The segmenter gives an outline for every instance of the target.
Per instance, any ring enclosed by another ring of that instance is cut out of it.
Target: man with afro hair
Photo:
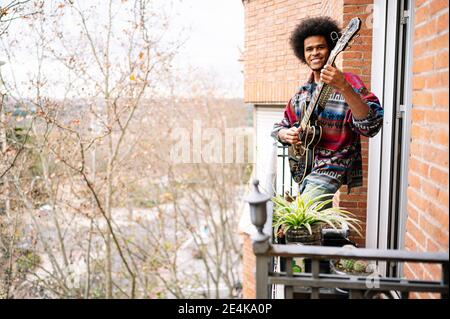
[[[298,145],[302,143],[299,139],[301,128],[294,124],[300,122],[304,111],[301,106],[309,102],[318,83],[322,82],[332,87],[332,91],[329,98],[324,107],[316,107],[311,119],[318,125],[322,127],[322,136],[315,149],[313,169],[309,175],[304,178],[299,188],[300,193],[312,191],[312,197],[324,194],[333,194],[343,185],[347,185],[349,193],[352,187],[362,186],[362,165],[360,135],[371,137],[375,136],[381,128],[383,120],[383,110],[377,97],[366,89],[365,85],[357,75],[350,73],[344,73],[332,65],[327,65],[327,60],[339,37],[340,31],[337,23],[329,17],[315,17],[304,19],[293,31],[290,42],[295,55],[302,63],[307,65],[311,71],[306,83],[298,89],[297,93],[289,100],[284,112],[284,117],[280,123],[276,123],[272,132],[272,136],[284,145]]]

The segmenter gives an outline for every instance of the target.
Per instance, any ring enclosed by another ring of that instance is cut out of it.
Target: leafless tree
[[[0,36],[7,31],[10,25],[14,20],[21,19],[25,19],[29,18],[33,15],[38,13],[41,9],[44,1],[39,1],[31,2],[31,0],[10,0],[0,4]]]
[[[34,40],[39,63],[33,81],[35,92],[32,102],[37,111],[40,124],[32,126],[34,135],[41,139],[39,159],[43,169],[42,177],[49,197],[49,202],[53,216],[57,216],[58,190],[67,188],[67,180],[60,184],[49,167],[56,162],[62,163],[60,178],[69,176],[72,181],[78,176],[87,189],[97,212],[103,216],[105,223],[103,233],[106,245],[105,268],[105,279],[106,297],[111,298],[113,294],[112,244],[117,251],[131,281],[130,291],[126,296],[134,298],[136,290],[135,274],[122,250],[120,239],[115,235],[112,215],[113,195],[117,181],[119,163],[126,154],[132,139],[127,137],[127,131],[144,97],[152,96],[151,91],[160,77],[157,72],[164,72],[173,54],[167,48],[161,49],[158,44],[167,26],[157,21],[157,14],[149,8],[149,1],[138,0],[128,3],[121,1],[110,1],[105,5],[82,7],[77,3],[47,3],[43,8],[46,12],[30,24],[36,35]],[[60,100],[44,98],[44,90],[53,90],[41,66],[49,60],[63,70],[69,79],[65,88],[66,93]],[[75,96],[88,87],[88,98],[80,103],[86,109],[77,116],[68,116],[67,112],[75,106],[69,104],[68,95]],[[104,156],[106,164],[103,170],[96,170],[100,177],[95,184],[95,164],[87,166],[88,155],[95,155],[96,150]],[[56,217],[54,225],[57,231],[63,268],[67,269],[69,265],[63,234]],[[69,16],[75,23],[82,37],[75,41],[72,33],[64,34],[62,30],[69,30],[62,25],[68,20],[62,19],[62,15]],[[16,183],[18,193],[29,211],[35,207],[21,186]],[[91,120],[93,133],[86,135],[86,127],[78,124]],[[107,13],[103,22],[96,19],[104,8]],[[128,18],[126,28],[121,20],[124,16]],[[78,81],[76,86],[71,82],[74,78]],[[62,268],[54,262],[54,269]]]
[[[174,163],[169,156],[175,142],[170,138],[177,128],[193,130],[193,122],[198,120],[217,130],[222,142],[227,126],[246,126],[241,101],[225,101],[211,88],[196,80],[187,81],[175,76],[171,68],[171,61],[178,45],[162,41],[169,24],[150,0],[110,1],[99,4],[46,1],[41,13],[27,24],[30,29],[1,39],[11,74],[6,82],[9,107],[1,123],[10,133],[8,149],[3,151],[0,169],[3,185],[8,185],[9,193],[0,195],[12,200],[6,216],[0,216],[5,236],[0,241],[4,263],[0,265],[7,297],[29,296],[90,298],[195,297],[219,297],[223,285],[231,296],[239,281],[240,257],[239,237],[236,233],[240,201],[250,166],[246,163]],[[36,61],[28,79],[14,77],[15,61],[22,59],[21,52],[34,52]],[[14,104],[29,106],[23,118],[12,112]],[[184,85],[191,97],[182,99],[176,89]],[[23,252],[15,248],[21,245],[28,247]],[[18,264],[22,264],[23,274],[19,275]],[[161,87],[161,83],[172,83],[167,87]]]

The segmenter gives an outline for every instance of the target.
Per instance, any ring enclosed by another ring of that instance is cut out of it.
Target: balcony
[[[267,203],[270,198],[259,191],[258,182],[255,182],[253,191],[248,198],[250,208],[252,224],[256,227],[257,233],[253,238],[253,249],[256,259],[256,298],[261,299],[282,298],[289,299],[312,298],[310,299],[329,298],[356,299],[361,298],[371,299],[380,298],[410,298],[413,292],[438,294],[442,298],[448,299],[449,257],[447,253],[415,252],[400,250],[387,250],[360,248],[350,249],[338,247],[291,245],[273,244],[272,236],[263,232],[263,228],[268,229],[267,224],[272,229],[271,218],[268,219]],[[421,263],[439,265],[441,272],[441,280],[422,280],[387,277],[382,270],[387,263],[397,263],[400,268],[406,263]],[[352,259],[361,259],[369,261],[375,264],[377,270],[369,276],[350,275],[338,273],[326,273],[320,265],[339,258]],[[293,258],[300,258],[310,261],[310,268],[300,273],[294,273],[292,264]],[[285,269],[276,266],[279,258],[284,258]],[[271,211],[268,216],[272,216]]]

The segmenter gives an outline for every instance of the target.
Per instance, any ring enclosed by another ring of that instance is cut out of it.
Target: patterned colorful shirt
[[[317,123],[322,127],[322,136],[315,150],[314,166],[310,175],[319,184],[325,185],[330,183],[338,185],[344,184],[348,186],[348,192],[353,187],[362,186],[362,165],[360,135],[371,137],[375,136],[382,126],[383,118],[383,110],[378,99],[373,93],[369,92],[362,81],[357,75],[350,73],[344,73],[346,80],[368,105],[370,109],[366,118],[358,120],[353,117],[352,112],[342,95],[337,90],[333,90],[328,101],[323,109],[316,108],[314,115],[317,119]],[[301,106],[303,101],[309,102],[316,86],[312,72],[309,79],[290,100],[285,108],[283,121],[275,124],[271,135],[281,143],[286,146],[278,137],[279,130],[292,127],[294,123],[301,120],[302,114]]]

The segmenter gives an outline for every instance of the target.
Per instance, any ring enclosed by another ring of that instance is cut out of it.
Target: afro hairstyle
[[[329,17],[312,17],[304,20],[299,24],[297,26],[292,33],[290,40],[290,44],[296,56],[301,61],[306,64],[304,53],[304,40],[311,36],[325,36],[330,52],[334,48],[335,44],[332,39],[331,34],[335,31],[339,36],[341,31],[336,21],[335,21]]]

